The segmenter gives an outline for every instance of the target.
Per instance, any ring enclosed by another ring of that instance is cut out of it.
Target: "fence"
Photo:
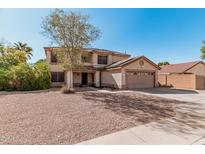
[[[168,75],[159,75],[158,77],[158,81],[160,86],[165,86],[177,88],[181,88],[194,89],[205,89],[205,78],[204,76],[200,76],[193,74],[172,74]]]

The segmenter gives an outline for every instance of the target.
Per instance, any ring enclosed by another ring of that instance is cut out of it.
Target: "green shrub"
[[[35,81],[34,85],[35,83],[34,87],[37,89],[46,89],[50,88],[50,86],[51,82],[50,84],[51,78],[49,68],[46,62],[39,62],[34,65],[34,69],[33,71],[35,75]]]
[[[0,90],[18,90],[22,91],[35,90],[48,89],[50,86],[50,74],[48,66],[45,62],[41,62],[33,65],[29,65],[25,63],[21,63],[16,66],[13,66],[8,69],[10,70],[0,70]]]
[[[0,90],[9,90],[8,86],[9,88],[9,81],[10,79],[9,78],[8,71],[4,69],[0,69]]]
[[[9,71],[9,76],[11,77],[10,84],[10,88],[14,90],[20,90],[24,91],[25,90],[31,90],[35,89],[33,87],[33,83],[35,80],[34,71],[33,73],[32,67],[27,64],[23,63],[20,64],[16,66],[12,66]]]

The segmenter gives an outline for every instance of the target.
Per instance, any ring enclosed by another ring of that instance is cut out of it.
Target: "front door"
[[[86,73],[82,73],[82,85],[87,85],[87,78],[88,74]]]

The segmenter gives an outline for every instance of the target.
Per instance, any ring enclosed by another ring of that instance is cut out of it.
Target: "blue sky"
[[[155,62],[163,61],[167,61],[174,63],[200,60],[200,48],[204,39],[205,41],[205,9],[77,9],[76,11],[90,15],[91,19],[90,21],[101,29],[102,35],[101,39],[93,43],[92,47],[114,50],[124,52],[125,51],[133,56],[144,55],[146,56]],[[20,41],[28,43],[34,50],[33,57],[31,61],[32,62],[45,57],[43,46],[50,46],[50,40],[41,35],[41,26],[42,18],[49,14],[52,9],[0,9],[0,39],[11,43],[14,42]]]

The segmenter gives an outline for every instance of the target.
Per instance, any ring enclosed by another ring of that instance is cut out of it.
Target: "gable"
[[[203,63],[199,63],[190,69],[185,72],[188,73],[192,73],[197,75],[201,75],[205,76],[205,64]]]
[[[157,70],[159,69],[147,60],[144,58],[142,57],[132,62],[127,64],[124,66],[123,67],[123,68],[128,69],[135,69],[144,70],[142,69],[147,70]],[[144,65],[142,66],[140,65],[140,61],[143,61]]]

